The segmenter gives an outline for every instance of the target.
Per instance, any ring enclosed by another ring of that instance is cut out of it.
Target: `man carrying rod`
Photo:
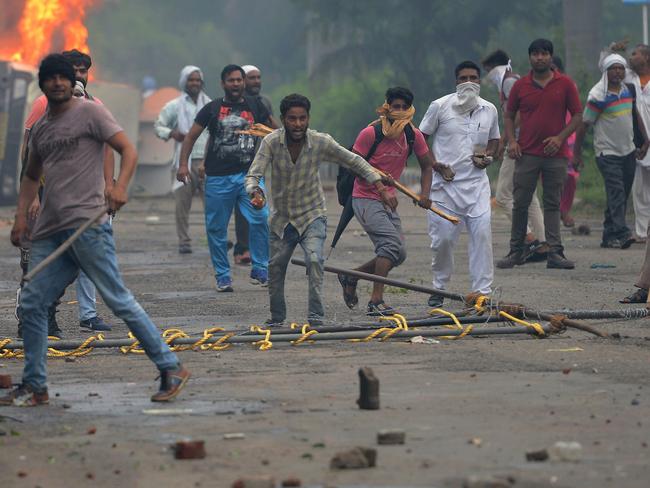
[[[47,183],[44,188],[41,214],[32,232],[31,270],[51,254],[81,226],[90,219],[94,219],[105,205],[104,186],[104,146],[105,142],[122,156],[119,178],[108,194],[109,208],[115,212],[127,202],[127,187],[136,167],[137,153],[122,129],[104,107],[73,95],[75,76],[72,64],[62,55],[52,54],[42,60],[39,71],[39,85],[48,100],[48,113],[34,125],[31,135],[28,165],[21,185],[15,221],[11,234],[12,244],[18,247],[28,235],[27,210],[37,193],[41,176],[45,176]],[[79,236],[70,248],[30,280],[22,292],[21,303],[25,360],[22,384],[0,399],[0,405],[33,406],[48,404],[46,365],[47,351],[47,309],[77,276],[81,268],[97,287],[112,312],[124,321],[160,371],[161,383],[159,392],[151,397],[151,401],[170,401],[180,392],[190,375],[162,339],[157,328],[123,283],[117,263],[111,227],[106,216]]]
[[[286,304],[284,294],[284,284],[287,267],[296,246],[300,245],[303,249],[309,278],[308,295],[308,320],[311,325],[321,325],[324,317],[322,299],[323,265],[323,249],[326,236],[326,212],[324,191],[319,176],[319,165],[325,161],[342,165],[359,175],[375,187],[383,203],[392,210],[397,206],[397,200],[383,184],[379,175],[363,158],[343,148],[329,135],[309,129],[310,100],[301,95],[292,93],[282,100],[280,108],[283,127],[264,138],[246,177],[246,191],[250,195],[253,207],[264,208],[266,199],[261,183],[267,167],[271,168],[271,192],[273,203],[270,222],[269,290],[271,318],[266,325],[280,325],[286,318]]]
[[[415,152],[421,169],[421,189],[418,203],[423,209],[432,206],[429,197],[433,169],[441,173],[446,181],[452,181],[454,174],[451,168],[434,161],[422,133],[411,124],[415,111],[412,92],[408,88],[395,87],[387,90],[385,103],[376,110],[380,118],[361,131],[354,144],[353,151],[365,158],[370,164],[395,180],[399,180],[411,152]],[[360,179],[355,179],[352,200],[354,214],[375,246],[375,257],[355,270],[386,277],[392,268],[400,265],[406,259],[406,250],[400,217],[395,208],[387,207],[375,187]],[[396,311],[384,303],[383,296],[384,284],[375,282],[370,300],[367,306],[367,315],[374,316],[391,315]],[[343,288],[345,304],[352,309],[358,301],[356,290],[357,280],[340,274],[338,278]],[[396,190],[389,186],[387,193],[394,196]]]

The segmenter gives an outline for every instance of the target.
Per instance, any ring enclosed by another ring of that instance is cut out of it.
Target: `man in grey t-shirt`
[[[29,266],[31,270],[47,258],[83,224],[95,218],[99,221],[80,235],[70,248],[51,262],[24,287],[21,296],[21,315],[25,358],[22,384],[0,399],[0,406],[36,406],[48,403],[46,366],[47,352],[47,310],[82,269],[95,285],[113,313],[124,321],[160,371],[161,383],[159,392],[151,397],[151,401],[169,401],[178,394],[189,378],[189,372],[181,366],[176,356],[162,339],[157,328],[123,283],[117,263],[112,232],[105,213],[101,218],[96,218],[106,207],[104,192],[104,143],[108,145],[121,155],[120,173],[117,181],[107,194],[110,211],[119,210],[127,201],[127,186],[135,170],[137,159],[136,150],[108,110],[98,104],[72,96],[75,79],[73,65],[63,55],[51,54],[43,60],[39,69],[39,85],[48,99],[48,111],[32,129],[27,167],[21,184],[18,206],[11,235],[11,243],[18,247],[28,235],[27,210],[37,194],[41,177],[46,178],[40,215],[32,232],[32,253]]]

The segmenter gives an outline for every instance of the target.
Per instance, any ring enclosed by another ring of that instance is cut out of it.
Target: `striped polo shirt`
[[[633,141],[633,98],[628,88],[624,84],[618,94],[608,92],[604,100],[588,100],[583,117],[585,123],[594,124],[594,148],[597,156],[601,155],[626,156],[633,152],[635,148]]]

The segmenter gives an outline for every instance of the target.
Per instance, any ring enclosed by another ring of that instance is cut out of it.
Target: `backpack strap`
[[[408,151],[407,160],[409,156],[410,157],[413,151],[416,136],[415,131],[412,125],[411,124],[407,124],[404,129],[404,131],[406,138],[408,146]]]
[[[376,151],[377,147],[381,142],[383,140],[384,136],[382,129],[381,123],[377,123],[372,126],[374,129],[375,134],[374,141],[367,154],[365,157],[366,161],[369,161]]]

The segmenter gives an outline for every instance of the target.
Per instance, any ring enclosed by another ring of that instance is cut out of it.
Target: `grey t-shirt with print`
[[[32,127],[29,152],[42,161],[43,166],[44,184],[41,211],[32,233],[32,240],[41,239],[59,231],[78,227],[90,218],[95,217],[100,208],[105,206],[104,187],[104,143],[114,135],[122,130],[110,112],[103,106],[85,99],[73,98],[71,107],[63,113],[53,117],[48,112]]]

